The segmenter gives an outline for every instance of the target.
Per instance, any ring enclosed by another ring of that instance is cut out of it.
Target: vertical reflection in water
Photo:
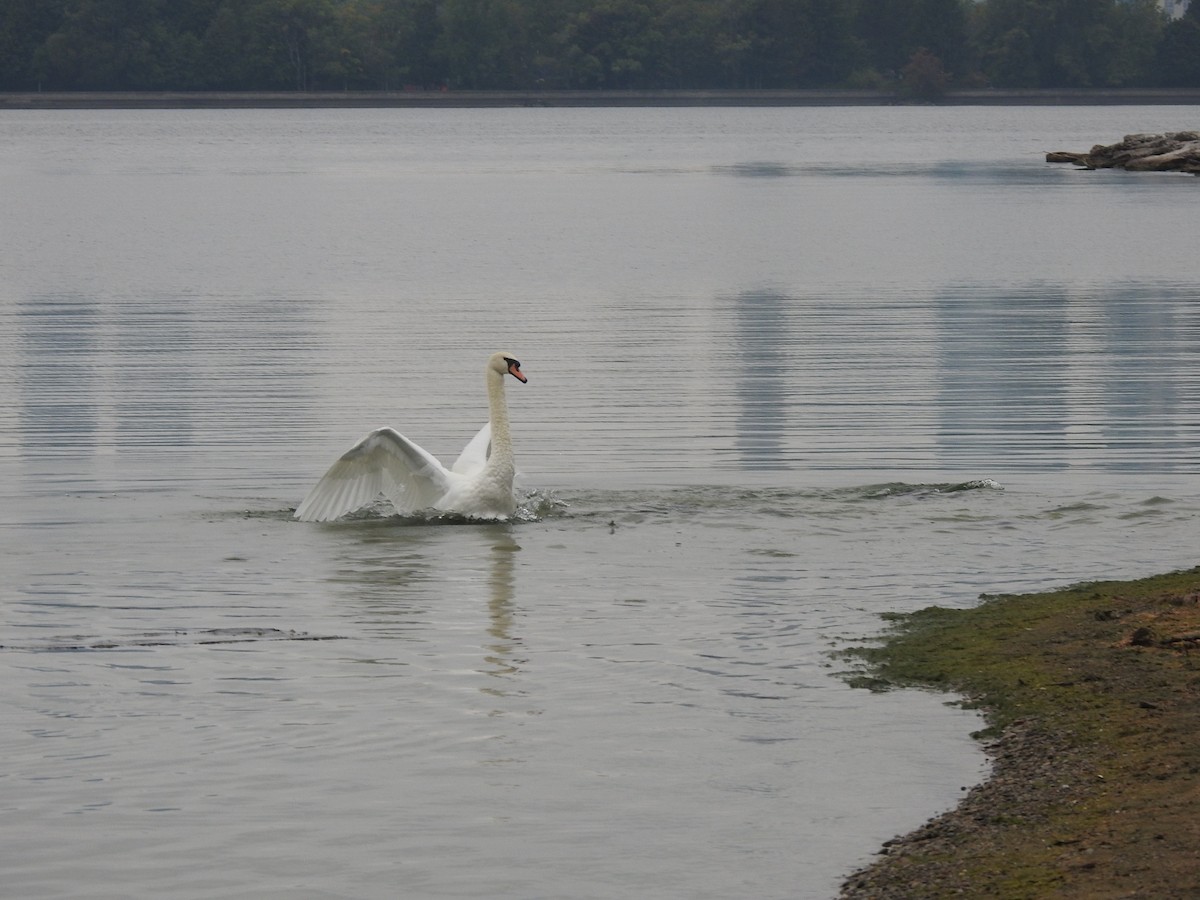
[[[515,556],[521,549],[513,537],[509,526],[497,525],[488,527],[487,532],[492,540],[491,553],[491,565],[488,580],[490,589],[488,634],[494,639],[487,647],[484,658],[486,674],[497,676],[515,675],[519,670],[513,652],[520,641],[512,633],[514,610],[515,584]],[[495,688],[485,688],[487,692],[503,693]]]
[[[11,374],[12,395],[0,409],[0,432],[25,460],[70,459],[71,477],[101,483],[127,476],[141,482],[216,477],[202,466],[220,467],[221,475],[261,468],[274,478],[281,472],[279,457],[309,435],[293,426],[314,419],[312,349],[321,345],[307,319],[314,310],[309,298],[214,296],[184,293],[134,295],[30,294],[0,313],[0,351],[4,356],[3,375]],[[192,450],[207,442],[218,451],[199,458],[160,453],[161,449]],[[105,461],[76,466],[83,457],[106,457]]]
[[[1118,285],[1086,294],[1065,284],[1041,284],[995,293],[978,289],[946,289],[936,302],[939,318],[939,444],[950,463],[1001,459],[1007,468],[1056,469],[1074,466],[1130,471],[1179,471],[1194,465],[1194,452],[1182,427],[1194,406],[1191,360],[1200,323],[1181,314],[1191,297],[1172,298],[1169,288]]]
[[[1121,470],[1179,470],[1179,445],[1179,419],[1190,417],[1195,407],[1187,402],[1183,392],[1192,366],[1197,334],[1194,324],[1191,328],[1177,315],[1195,298],[1164,298],[1162,288],[1131,285],[1122,285],[1102,293],[1099,299],[1103,324],[1103,358],[1106,363],[1106,384],[1097,413],[1107,445],[1121,450],[1112,467]],[[1184,453],[1190,457],[1195,448],[1185,448]]]
[[[436,565],[425,548],[427,537],[425,530],[414,528],[394,529],[384,519],[360,524],[336,524],[325,529],[343,540],[335,570],[328,580],[340,589],[334,602],[351,613],[353,619],[369,633],[391,638],[412,638],[429,629],[433,615],[432,598],[438,594]]]
[[[1065,289],[1060,285],[1034,289],[1017,295],[997,296],[945,292],[934,299],[939,321],[940,361],[939,445],[950,467],[1003,456],[1008,467],[1017,468],[1024,461],[1039,468],[1059,469],[1069,465],[1065,435],[1068,409],[1068,301]]]
[[[196,382],[203,374],[208,325],[194,308],[195,297],[146,295],[134,301],[115,304],[110,315],[117,329],[112,348],[107,348],[111,359],[121,361],[114,366],[114,407],[116,415],[116,444],[128,448],[138,446],[182,448],[195,444],[196,418],[201,398],[213,387]]]
[[[27,457],[47,451],[74,449],[90,450],[94,447],[99,419],[94,380],[98,313],[94,299],[79,295],[64,296],[34,296],[20,302],[17,308],[17,345],[20,356],[16,379],[19,396],[20,442]]]
[[[786,399],[785,378],[788,366],[786,354],[789,341],[786,310],[789,298],[775,291],[764,289],[743,292],[730,300],[734,307],[735,341],[738,352],[736,394],[739,406],[736,418],[735,444],[743,467],[750,470],[776,470],[790,467],[783,458]]]
[[[329,581],[342,586],[354,618],[372,634],[385,639],[403,639],[428,645],[421,653],[436,659],[463,653],[482,653],[471,667],[483,675],[505,677],[519,673],[519,661],[514,654],[521,641],[513,632],[516,593],[515,580],[516,556],[521,550],[508,523],[468,524],[395,524],[395,519],[329,526],[328,530],[346,539],[337,573]],[[483,691],[500,695],[505,692],[491,682]],[[456,640],[468,640],[471,645],[453,644]]]
[[[185,298],[147,297],[137,301],[104,301],[80,295],[61,296],[49,295],[28,297],[18,305],[18,347],[22,357],[18,377],[22,421],[21,438],[26,452],[67,451],[106,453],[137,445],[184,446],[193,442],[197,337],[195,320]]]

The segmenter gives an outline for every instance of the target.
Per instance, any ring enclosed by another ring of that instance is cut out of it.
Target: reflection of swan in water
[[[491,549],[492,567],[488,581],[490,589],[488,634],[495,640],[485,648],[485,662],[493,668],[485,670],[486,674],[497,676],[515,675],[519,670],[512,652],[521,641],[512,634],[513,617],[514,581],[515,556],[522,549],[508,533],[497,533]],[[503,693],[495,688],[484,688],[485,692],[497,694]],[[496,528],[507,528],[497,524]]]
[[[476,683],[480,693],[502,697],[515,687],[507,680],[519,675],[525,663],[523,639],[516,630],[519,623],[516,586],[521,546],[515,538],[513,526],[505,522],[485,522],[464,531],[435,527],[391,527],[382,519],[339,528],[339,552],[331,561],[330,581],[342,598],[337,607],[371,643],[374,650],[363,662],[412,666],[431,671],[459,671],[464,652],[475,660],[466,665],[484,678]]]
[[[489,403],[489,422],[480,430],[449,469],[415,443],[390,428],[380,428],[367,435],[343,455],[331,467],[296,510],[295,517],[303,521],[328,521],[372,502],[382,493],[400,514],[432,509],[482,518],[510,517],[517,509],[512,487],[515,468],[503,379],[509,373],[523,383],[527,380],[512,354],[492,354],[485,369]]]

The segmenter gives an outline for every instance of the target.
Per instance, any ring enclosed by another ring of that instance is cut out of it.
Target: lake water
[[[830,651],[878,632],[881,612],[973,604],[979,595],[1150,574],[1200,563],[1200,270],[1195,247],[1200,178],[1081,171],[1043,163],[1044,152],[1196,125],[1194,108],[638,109],[0,112],[0,701],[0,836],[5,893],[24,898],[825,898],[886,839],[951,806],[986,770],[972,715],[918,691],[879,696],[845,687]],[[511,525],[398,520],[381,510],[328,526],[296,523],[290,513],[330,462],[366,430],[388,423],[449,460],[487,417],[481,365],[498,348],[520,357],[530,383],[507,382],[525,505]]]

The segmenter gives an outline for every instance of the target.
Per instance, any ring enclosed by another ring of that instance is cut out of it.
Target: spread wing
[[[393,429],[381,428],[365,436],[334,463],[295,511],[295,518],[305,521],[329,521],[366,505],[384,494],[400,514],[432,507],[449,489],[453,476],[432,455]]]
[[[483,469],[490,454],[491,434],[491,424],[489,420],[479,431],[467,445],[451,467],[452,472],[466,475],[470,475]]]

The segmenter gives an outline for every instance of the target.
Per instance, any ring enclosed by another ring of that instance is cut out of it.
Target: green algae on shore
[[[1017,898],[1200,897],[1200,859],[1194,851],[1200,832],[1200,658],[1200,576],[1199,568],[1130,582],[1088,583],[1049,593],[987,597],[974,609],[931,608],[891,618],[892,627],[878,646],[852,648],[844,654],[858,664],[850,682],[871,688],[920,687],[952,692],[984,713],[989,726],[979,737],[992,740],[993,770],[989,780],[970,791],[959,807],[884,847],[882,858],[844,883],[842,898],[986,897]]]

